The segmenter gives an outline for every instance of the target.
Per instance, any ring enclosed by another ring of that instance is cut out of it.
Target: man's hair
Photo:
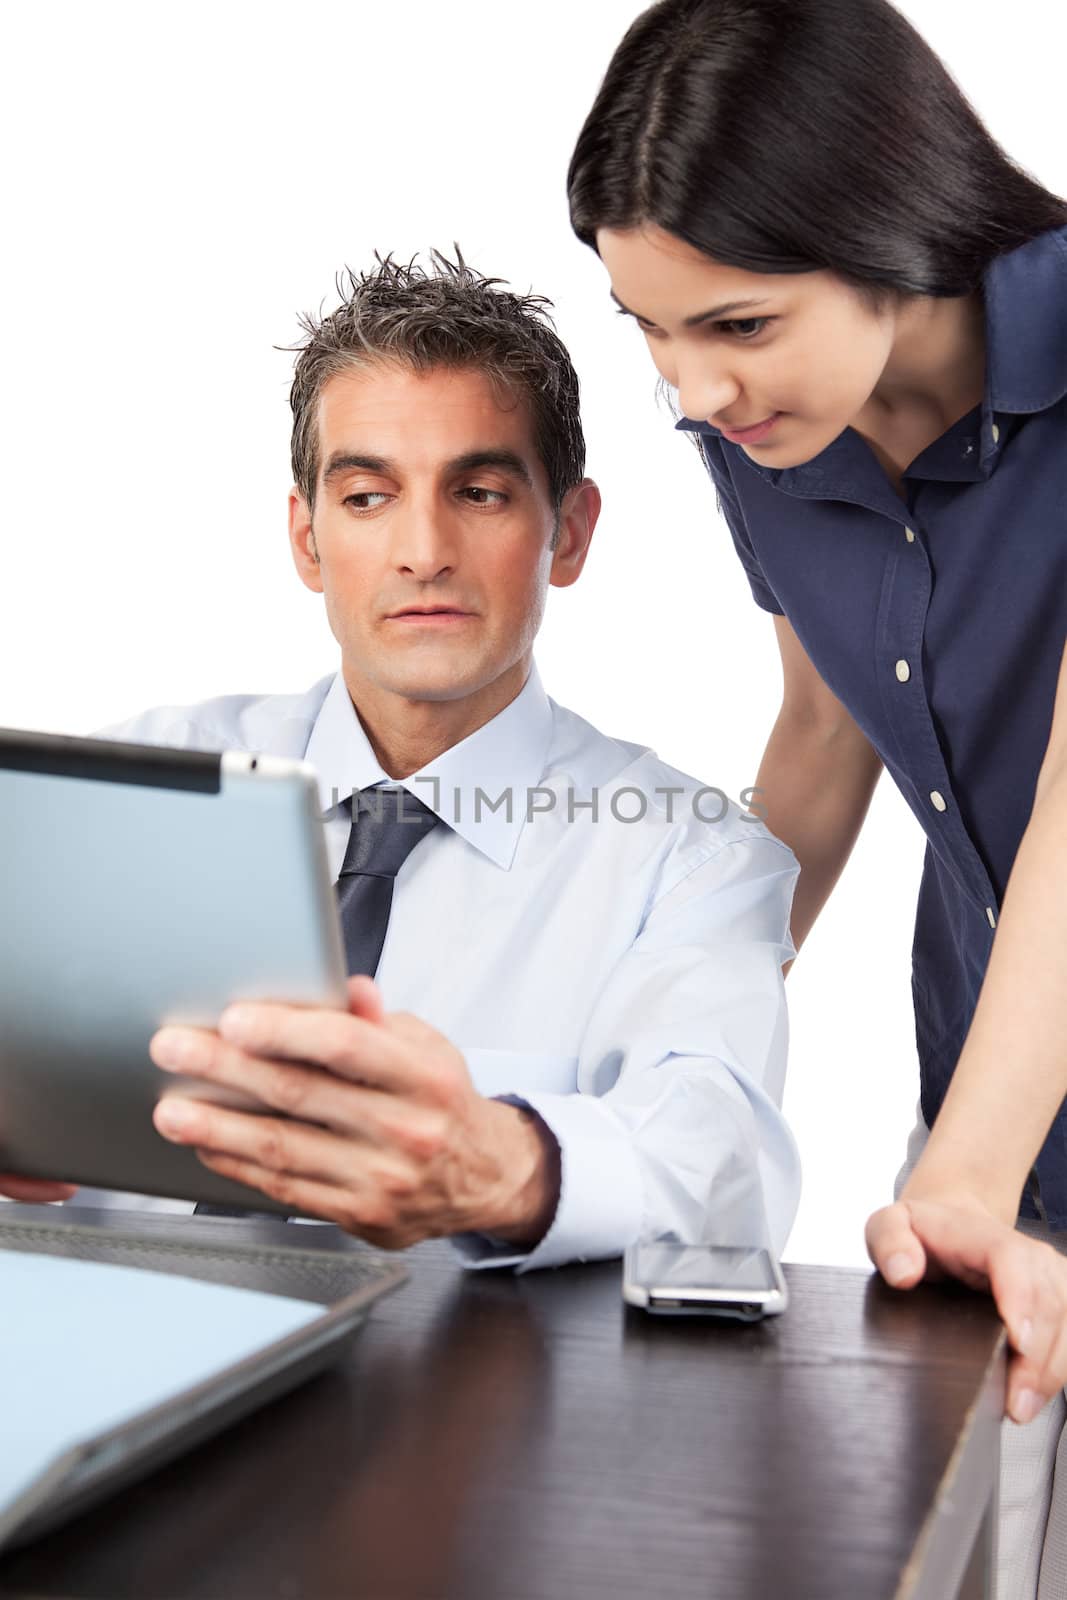
[[[342,304],[326,317],[300,316],[305,338],[292,348],[298,351],[290,396],[293,418],[291,454],[294,479],[310,507],[314,506],[319,465],[318,401],[325,384],[338,373],[391,361],[419,372],[442,368],[483,372],[505,396],[516,396],[528,405],[537,452],[546,471],[553,508],[557,516],[565,493],[583,480],[586,452],[579,411],[579,384],[573,365],[547,314],[552,302],[540,295],[514,293],[467,266],[457,245],[455,262],[433,249],[426,267],[376,255],[376,268],[358,275],[349,268],[336,281]]]

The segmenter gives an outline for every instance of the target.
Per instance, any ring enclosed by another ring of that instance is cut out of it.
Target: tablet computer
[[[303,762],[236,751],[208,752],[0,729],[0,1171],[162,1196],[285,1212],[279,1202],[205,1169],[190,1149],[172,1145],[154,1130],[151,1110],[166,1088],[240,1105],[233,1091],[160,1072],[148,1057],[148,1040],[166,1022],[212,1027],[229,1002],[248,998],[347,1008],[345,962],[313,767]]]

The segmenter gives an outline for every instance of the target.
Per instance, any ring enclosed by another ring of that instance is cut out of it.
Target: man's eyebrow
[[[392,475],[395,470],[394,464],[386,458],[342,451],[337,451],[331,455],[324,469],[323,477],[325,482],[350,470],[363,470],[376,474],[385,476]]]
[[[516,452],[502,448],[487,448],[470,451],[449,461],[445,470],[450,476],[475,471],[482,468],[496,468],[511,475],[529,487],[533,487],[533,480],[527,464]]]
[[[683,325],[687,327],[697,326],[705,322],[725,317],[734,312],[751,308],[766,304],[766,297],[758,297],[728,302],[685,318]],[[612,299],[623,313],[643,322],[649,320],[625,306],[614,292],[609,290]]]
[[[444,469],[448,476],[452,476],[484,468],[493,467],[508,473],[529,487],[534,485],[529,468],[520,455],[508,449],[486,447],[470,451],[448,461]],[[396,464],[387,458],[347,451],[337,451],[331,455],[324,469],[324,483],[351,470],[361,470],[384,476],[396,476]]]

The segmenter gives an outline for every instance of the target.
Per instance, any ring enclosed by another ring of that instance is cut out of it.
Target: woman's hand
[[[959,1192],[910,1192],[908,1186],[897,1203],[874,1212],[865,1228],[869,1257],[890,1285],[903,1289],[948,1276],[993,1295],[1014,1352],[1009,1361],[1006,1413],[1019,1423],[1028,1423],[1067,1381],[1067,1260],[1048,1244],[1029,1238],[977,1199]]]

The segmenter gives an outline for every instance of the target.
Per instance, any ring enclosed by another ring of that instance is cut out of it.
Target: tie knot
[[[378,788],[354,792],[352,799],[353,821],[345,857],[339,877],[355,874],[394,877],[412,850],[439,821],[438,816],[420,800],[403,789]]]

